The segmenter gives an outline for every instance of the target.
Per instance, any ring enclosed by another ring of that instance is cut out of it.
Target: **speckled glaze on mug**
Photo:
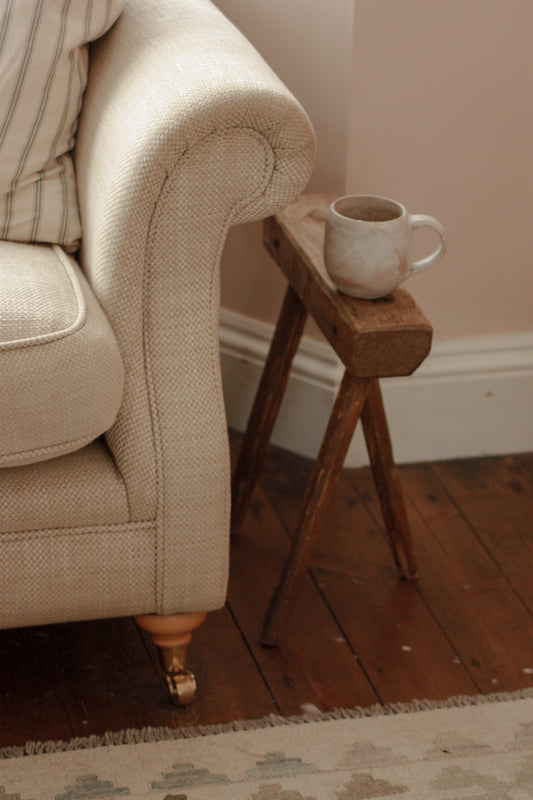
[[[330,206],[327,213],[324,247],[324,259],[327,270],[336,287],[344,293],[359,298],[374,299],[386,296],[410,276],[435,264],[442,258],[446,249],[446,236],[442,226],[435,218],[425,215],[409,214],[403,205],[388,198],[370,195],[351,195],[338,198]],[[437,232],[441,240],[439,247],[431,255],[412,263],[409,256],[410,246],[413,229],[428,225]]]

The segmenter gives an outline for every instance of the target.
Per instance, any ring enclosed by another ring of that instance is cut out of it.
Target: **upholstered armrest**
[[[132,521],[157,518],[164,563],[158,576],[158,608],[162,613],[213,608],[223,600],[223,577],[206,582],[202,607],[192,587],[216,550],[226,548],[229,504],[227,443],[218,356],[219,259],[229,225],[270,215],[302,191],[312,168],[315,141],[309,120],[298,103],[234,26],[207,0],[131,0],[113,30],[94,47],[75,153],[83,234],[80,261],[115,332],[127,372],[123,406],[107,440],[126,485]],[[173,556],[173,537],[180,535],[180,545]]]
[[[179,164],[189,151],[208,137],[237,129],[251,133],[270,151],[268,163],[255,177],[255,191],[250,193],[242,186],[239,208],[233,210],[232,223],[262,217],[289,201],[308,180],[314,157],[314,137],[308,118],[295,99],[241,33],[207,0],[130,0],[111,33],[91,47],[90,76],[78,138],[77,170],[80,199],[84,208],[83,232],[86,245],[91,237],[91,207],[101,207],[94,196],[96,187],[101,192],[120,190],[122,182],[128,177],[130,202],[137,206],[136,189],[144,195],[153,187],[154,191]],[[100,211],[100,221],[108,216]]]

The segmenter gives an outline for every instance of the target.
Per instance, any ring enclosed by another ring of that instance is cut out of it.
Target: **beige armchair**
[[[128,0],[115,26],[91,49],[88,86],[76,138],[75,161],[83,240],[76,260],[50,244],[0,242],[0,366],[3,384],[0,422],[0,628],[134,615],[161,648],[170,688],[177,702],[188,702],[194,694],[194,679],[185,671],[184,654],[192,630],[225,602],[229,541],[229,457],[219,364],[219,260],[229,226],[270,215],[295,197],[307,182],[315,156],[312,128],[303,110],[248,42],[208,0]]]

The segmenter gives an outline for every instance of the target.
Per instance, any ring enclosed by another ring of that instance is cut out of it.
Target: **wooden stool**
[[[326,516],[357,422],[361,418],[372,469],[395,560],[403,578],[414,580],[417,569],[410,529],[393,454],[378,378],[410,375],[429,353],[433,329],[406,290],[398,289],[388,297],[374,301],[354,299],[337,291],[326,272],[322,253],[326,209],[335,197],[302,195],[297,201],[264,223],[264,244],[288,280],[288,287],[250,417],[232,483],[232,532],[238,531],[248,507],[289,376],[292,361],[297,349],[308,314],[313,318],[345,366],[345,372],[308,487],[301,516],[279,586],[272,598],[263,633],[263,644],[273,646],[281,642],[304,573],[309,565],[312,551]]]

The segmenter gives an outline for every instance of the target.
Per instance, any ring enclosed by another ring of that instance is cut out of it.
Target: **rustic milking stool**
[[[313,547],[325,519],[357,421],[361,417],[373,473],[394,556],[402,577],[412,580],[416,577],[417,569],[410,529],[393,454],[378,378],[410,375],[428,355],[431,346],[432,328],[407,291],[401,288],[382,300],[358,300],[337,292],[327,274],[322,257],[325,213],[333,197],[304,195],[286,209],[264,222],[264,244],[288,280],[288,287],[240,452],[232,487],[232,531],[238,530],[250,500],[289,376],[290,369],[308,314],[312,316],[346,368],[307,491],[301,516],[279,586],[272,598],[263,633],[263,644],[274,646],[281,641],[303,575],[309,564]]]

